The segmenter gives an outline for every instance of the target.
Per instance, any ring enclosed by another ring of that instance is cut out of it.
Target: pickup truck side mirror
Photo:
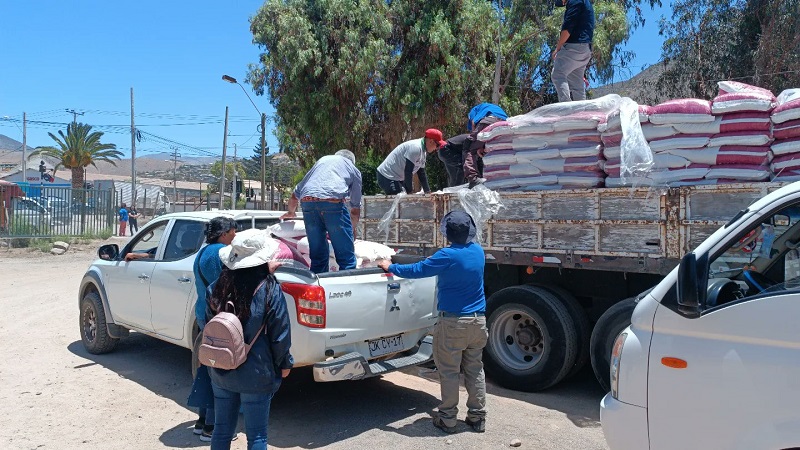
[[[116,260],[119,255],[119,248],[117,244],[108,244],[100,247],[98,251],[98,255],[100,259],[112,261],[111,260]]]
[[[696,318],[700,316],[701,307],[706,304],[708,277],[708,257],[706,253],[699,258],[692,252],[687,254],[683,257],[678,270],[678,278],[677,287],[679,312],[687,318]]]

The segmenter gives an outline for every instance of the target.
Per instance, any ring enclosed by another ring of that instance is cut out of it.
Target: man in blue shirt
[[[562,27],[558,42],[553,52],[554,64],[552,74],[552,80],[558,95],[559,102],[586,100],[584,77],[585,70],[591,58],[593,33],[595,22],[594,10],[590,0],[555,0],[555,6],[566,6]]]
[[[284,219],[296,217],[296,211],[299,203],[302,209],[307,238],[308,238],[312,272],[318,273],[328,272],[330,251],[326,235],[328,235],[340,270],[354,269],[357,263],[354,248],[355,231],[360,213],[362,192],[362,175],[355,165],[355,156],[350,150],[339,150],[333,155],[328,155],[319,159],[296,187],[289,201],[288,211],[280,218]],[[349,196],[349,212],[345,201]]]
[[[421,278],[437,276],[437,296],[439,315],[434,331],[434,358],[439,375],[442,401],[438,408],[440,414],[432,419],[435,426],[448,433],[456,432],[459,397],[459,372],[463,369],[466,389],[468,394],[466,423],[478,432],[484,432],[486,411],[485,402],[486,392],[482,358],[482,352],[488,338],[485,314],[484,273],[485,257],[481,246],[473,241],[476,235],[476,226],[471,217],[463,211],[451,211],[442,220],[441,231],[452,245],[438,251],[430,257],[415,264],[392,264],[385,259],[377,264],[385,270],[403,278]]]
[[[482,177],[483,173],[483,165],[482,158],[485,153],[485,143],[477,140],[477,134],[490,125],[499,121],[506,120],[508,116],[504,110],[499,106],[491,103],[482,103],[473,107],[468,115],[468,119],[467,128],[470,133],[468,140],[464,143],[463,156],[464,177],[469,184],[469,188],[472,188],[478,184],[481,184],[486,180]]]

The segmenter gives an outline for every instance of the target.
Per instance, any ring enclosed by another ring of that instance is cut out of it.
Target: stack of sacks
[[[668,101],[651,107],[640,107],[640,120],[643,134],[653,152],[654,164],[652,171],[645,177],[638,178],[628,177],[625,184],[620,178],[620,145],[622,138],[621,129],[609,129],[603,133],[604,155],[607,160],[605,171],[608,175],[606,186],[613,187],[627,185],[672,185],[697,184],[703,181],[709,170],[709,163],[687,158],[687,154],[707,147],[713,134],[707,128],[706,124],[712,123],[715,119],[711,112],[711,103],[705,100],[693,99],[680,99]]]
[[[296,249],[297,247],[298,241],[306,236],[306,232],[304,222],[303,220],[288,220],[268,226],[266,230],[281,241]]]
[[[789,89],[782,92],[777,99],[777,104],[770,117],[773,124],[773,132],[774,140],[771,147],[774,155],[771,167],[775,181],[795,181],[800,180],[800,89]]]
[[[483,159],[486,188],[503,191],[522,191],[585,188],[603,186],[604,178],[601,138],[597,127],[605,123],[608,113],[618,106],[620,96],[610,95],[596,100],[562,103],[544,106],[524,115],[516,116],[489,126],[478,135],[479,140],[486,142],[487,153]]]
[[[392,249],[382,244],[369,241],[355,240],[354,243],[356,259],[356,268],[362,268],[377,267],[378,260],[383,259],[389,259],[397,253]],[[310,249],[307,237],[304,237],[298,241],[297,250],[301,253],[310,266]],[[329,260],[329,271],[338,271],[339,267],[336,261],[333,247],[328,240],[329,251],[330,255]]]

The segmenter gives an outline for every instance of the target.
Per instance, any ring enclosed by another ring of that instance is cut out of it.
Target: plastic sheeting
[[[476,239],[477,243],[482,243],[483,231],[487,222],[493,215],[498,213],[504,207],[499,193],[490,189],[483,185],[478,185],[471,189],[461,189],[457,191],[458,198],[463,208],[474,220],[477,228]]]
[[[384,236],[384,243],[388,243],[388,237],[391,224],[396,214],[397,208],[400,201],[407,195],[405,192],[401,192],[396,195],[391,207],[382,217],[379,223],[378,228],[379,233]]]
[[[623,135],[620,145],[620,178],[625,182],[627,177],[641,177],[647,174],[652,168],[654,164],[654,159],[652,151],[642,132],[641,124],[639,118],[639,109],[637,104],[628,97],[622,99],[619,106],[621,127]]]

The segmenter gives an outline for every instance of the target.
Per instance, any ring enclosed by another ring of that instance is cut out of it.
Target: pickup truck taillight
[[[297,320],[299,324],[314,328],[325,328],[326,316],[326,299],[325,290],[321,286],[296,283],[283,282],[281,285],[282,290],[293,297],[295,301],[297,314]]]

